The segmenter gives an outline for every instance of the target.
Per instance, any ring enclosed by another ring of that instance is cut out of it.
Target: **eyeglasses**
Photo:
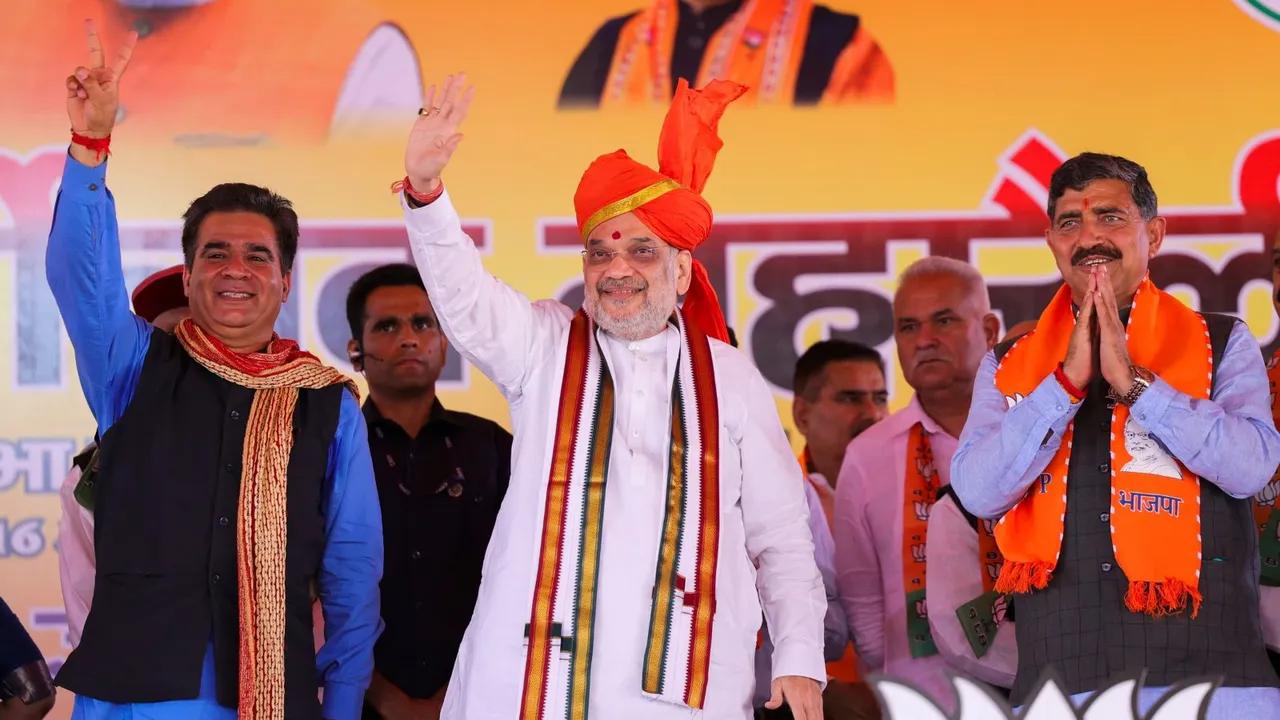
[[[581,251],[584,260],[588,265],[597,267],[609,265],[613,260],[615,256],[623,255],[632,266],[645,266],[653,264],[660,257],[659,248],[652,246],[639,245],[622,251],[611,251],[595,248]]]

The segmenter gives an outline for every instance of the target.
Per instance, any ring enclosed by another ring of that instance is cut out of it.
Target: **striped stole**
[[[615,389],[593,324],[580,309],[571,323],[549,476],[529,625],[525,628],[527,655],[520,720],[586,719],[587,715],[606,488],[613,431]],[[680,332],[680,356],[672,390],[671,443],[664,517],[652,599],[645,657],[612,661],[643,663],[641,693],[655,699],[698,709],[704,707],[709,669],[719,535],[718,410],[709,341],[696,327],[688,326],[678,311],[671,320]]]

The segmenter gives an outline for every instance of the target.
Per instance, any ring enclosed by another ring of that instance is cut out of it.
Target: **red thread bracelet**
[[[104,138],[92,138],[81,135],[72,130],[72,143],[82,146],[96,153],[96,159],[101,159],[103,152],[110,156],[109,148],[110,144],[111,136],[109,135]]]
[[[412,185],[409,177],[406,174],[406,177],[391,184],[391,193],[396,193],[403,192],[421,205],[427,205],[439,198],[443,192],[443,181],[438,184],[436,189],[428,193],[423,193],[415,189]]]
[[[1066,375],[1063,363],[1059,363],[1055,371],[1054,375],[1056,379],[1066,392],[1074,399],[1078,401],[1085,399],[1086,393],[1082,391],[1074,385]]]

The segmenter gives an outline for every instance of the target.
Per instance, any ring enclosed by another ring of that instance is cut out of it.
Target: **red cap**
[[[188,302],[184,292],[182,277],[183,266],[181,264],[157,272],[144,279],[135,289],[132,296],[134,312],[148,322],[154,322],[159,315],[169,310],[187,306]]]

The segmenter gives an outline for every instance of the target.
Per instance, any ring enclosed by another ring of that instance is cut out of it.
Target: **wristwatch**
[[[1111,393],[1117,402],[1126,406],[1132,406],[1145,390],[1150,387],[1155,378],[1154,374],[1147,368],[1131,364],[1130,371],[1133,376],[1133,382],[1125,396],[1119,396],[1113,387]]]

